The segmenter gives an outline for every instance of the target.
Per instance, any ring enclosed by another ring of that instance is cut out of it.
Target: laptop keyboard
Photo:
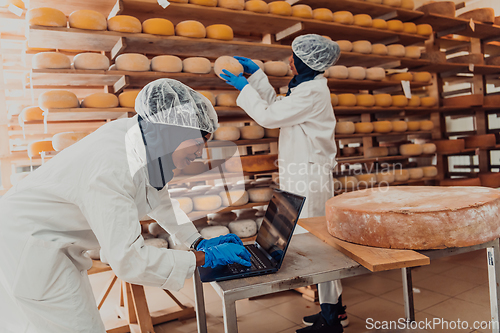
[[[227,265],[227,266],[233,274],[234,273],[239,273],[261,269],[262,269],[266,268],[265,264],[264,264],[254,251],[252,247],[249,246],[245,248],[250,252],[251,256],[250,260],[251,262],[251,267],[249,267],[239,264],[235,263]]]

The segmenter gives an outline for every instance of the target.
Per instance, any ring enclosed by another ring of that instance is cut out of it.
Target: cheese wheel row
[[[393,121],[386,121],[364,122],[359,122],[355,123],[350,121],[340,121],[336,123],[335,132],[336,134],[373,133],[371,132],[380,133],[415,131],[421,130],[425,131],[432,130],[434,126],[433,122],[428,120],[420,121],[408,121],[397,120]]]
[[[340,48],[342,52],[350,52],[366,54],[386,55],[396,57],[400,57],[413,58],[417,59],[421,57],[423,47],[413,46],[405,46],[401,44],[383,45],[385,44],[373,44],[366,40],[359,40],[352,42],[348,40],[338,40],[336,41]]]
[[[358,94],[356,95],[351,93],[335,94],[331,93],[331,98],[332,106],[352,107],[356,106],[371,107],[435,107],[438,103],[436,98],[430,96],[422,97],[415,95],[410,99],[403,95],[377,94],[373,95],[369,94]]]
[[[261,139],[264,137],[279,137],[279,129],[264,129],[263,127],[256,125],[251,125],[249,126],[238,127],[230,126],[222,126],[217,129],[214,133],[214,140],[233,141],[240,139],[245,140],[256,140]]]
[[[82,101],[81,106],[77,97],[73,92],[64,90],[51,90],[43,93],[38,97],[39,108],[43,110],[67,108],[76,108],[80,107],[87,108],[114,108],[119,106],[119,97],[110,93],[95,93],[85,97]]]

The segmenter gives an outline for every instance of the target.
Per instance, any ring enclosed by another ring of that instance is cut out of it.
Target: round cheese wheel
[[[175,200],[177,200],[179,202],[180,206],[180,209],[185,212],[184,213],[188,214],[193,211],[194,208],[193,201],[191,198],[187,197],[176,197]]]
[[[406,47],[405,48],[405,57],[409,58],[413,58],[418,59],[421,57],[421,47],[413,46],[408,46]]]
[[[386,21],[382,19],[373,19],[372,22],[372,27],[376,29],[385,30],[389,29],[388,28],[388,26],[387,21]]]
[[[217,95],[216,98],[216,105],[219,106],[223,106],[232,107],[237,106],[237,99],[239,95],[239,92],[231,92],[227,93],[222,93]]]
[[[400,154],[403,156],[414,156],[421,155],[423,151],[423,149],[422,145],[418,144],[404,144],[400,146]]]
[[[366,76],[366,69],[360,66],[353,66],[348,68],[348,79],[360,80],[364,80]]]
[[[480,173],[479,176],[481,184],[481,186],[491,187],[496,188],[500,187],[500,173],[498,172],[489,172],[485,173]]]
[[[382,184],[382,183],[387,184],[389,184],[394,183],[395,179],[395,175],[393,171],[388,171],[386,172],[381,172],[376,174],[377,182],[377,183]]]
[[[174,26],[172,22],[166,19],[160,18],[152,18],[145,20],[142,24],[142,32],[149,34],[158,35],[171,36],[175,34]]]
[[[239,139],[240,137],[240,132],[239,128],[232,126],[220,126],[214,133],[214,140],[234,141]]]
[[[346,156],[347,157],[355,155],[356,151],[356,148],[354,147],[345,147],[343,148],[342,149],[342,156]]]
[[[183,60],[183,71],[188,73],[201,74],[207,74],[211,72],[211,68],[212,68],[210,61],[206,58],[200,57],[191,57]]]
[[[337,95],[332,93],[330,94],[331,100],[332,107],[333,106],[337,106],[339,102],[339,99]]]
[[[386,55],[388,54],[388,50],[386,45],[382,44],[373,44],[372,47],[372,54],[381,55]]]
[[[240,158],[231,158],[224,163],[224,168],[229,172],[261,172],[265,171],[274,170],[278,167],[276,166],[277,154],[268,154],[266,155],[254,155],[240,156]]]
[[[496,139],[495,134],[488,134],[484,135],[474,135],[468,136],[464,138],[465,144],[465,148],[483,148],[483,149],[495,146],[496,144]]]
[[[245,0],[218,0],[218,6],[224,8],[236,10],[243,10],[245,7]]]
[[[326,8],[318,8],[313,10],[313,19],[330,22],[333,21],[333,14],[331,10]]]
[[[67,108],[79,108],[79,102],[76,95],[72,92],[64,90],[51,90],[43,93],[39,95],[38,102],[40,108],[45,111],[54,108],[54,109]]]
[[[353,48],[353,44],[351,41],[345,40],[339,40],[335,42],[338,44],[341,51],[342,52],[351,52]]]
[[[118,96],[119,104],[122,107],[126,107],[131,108],[135,107],[135,100],[140,91],[141,90],[131,90],[129,91],[123,92]]]
[[[400,7],[401,5],[401,0],[383,0],[383,2],[381,2],[385,5],[396,7]]]
[[[419,131],[420,129],[420,121],[408,121],[407,124],[407,130],[410,131]]]
[[[393,81],[412,81],[413,79],[413,74],[408,72],[404,72],[406,73],[400,73],[391,75],[390,79]]]
[[[336,79],[347,79],[349,76],[349,71],[347,67],[342,65],[335,65],[337,66],[333,66],[328,69],[328,77]]]
[[[215,24],[206,27],[206,37],[208,38],[220,40],[232,40],[234,36],[232,28],[230,26],[223,24]]]
[[[387,133],[392,131],[392,123],[389,121],[374,121],[376,122],[372,122],[374,126],[374,131],[377,133]]]
[[[118,107],[119,103],[118,97],[113,94],[109,93],[95,93],[85,97],[82,102],[81,107],[86,108],[113,108]]]
[[[257,224],[254,220],[248,219],[244,219],[246,220],[239,220],[231,222],[228,225],[230,232],[241,238],[246,238],[251,237],[257,234]]]
[[[424,173],[422,168],[410,168],[412,169],[408,169],[409,173],[410,179],[420,179],[424,177]]]
[[[355,133],[355,126],[353,122],[347,121],[340,121],[336,123],[335,129],[335,133],[338,134],[351,134]]]
[[[354,25],[365,27],[372,27],[373,23],[372,17],[370,15],[364,14],[356,14],[358,15],[354,15]]]
[[[373,95],[369,94],[360,94],[356,96],[357,100],[357,106],[371,107],[375,105],[375,99]]]
[[[405,132],[407,129],[407,125],[406,121],[396,120],[398,121],[393,121],[391,122],[392,126],[392,131],[397,132]]]
[[[278,138],[280,133],[280,129],[278,128],[273,129],[265,128],[265,137],[268,138]]]
[[[91,10],[76,10],[69,15],[68,20],[70,28],[84,29],[89,30],[97,30],[101,31],[107,29],[107,23],[106,19],[103,14],[97,11]]]
[[[248,190],[248,193],[250,201],[251,202],[259,203],[260,202],[269,202],[271,199],[273,195],[273,189],[269,187],[259,187],[257,188],[252,188]]]
[[[58,133],[53,136],[52,141],[52,145],[55,151],[60,151],[68,147],[82,139],[86,136],[88,135],[88,133],[82,132],[61,132],[63,133]]]
[[[415,5],[414,4],[414,0],[401,0],[401,4],[400,6],[401,8],[409,10],[413,10]]]
[[[223,226],[209,226],[204,228],[199,231],[201,236],[206,239],[209,239],[229,234],[229,230],[227,227]],[[191,2],[194,0],[190,0]]]
[[[412,95],[411,99],[408,100],[408,107],[419,107],[421,103],[421,100],[419,96],[413,95]]]
[[[197,38],[205,38],[206,36],[206,31],[205,26],[201,23],[197,21],[191,20],[187,20],[178,23],[175,28],[175,34],[178,36]]]
[[[452,140],[435,140],[434,143],[436,146],[436,150],[438,153],[445,154],[449,154],[458,153],[465,149],[465,141],[462,139],[456,139]]]
[[[64,54],[56,52],[42,52],[34,55],[32,59],[32,69],[71,69],[71,62],[68,56]]]
[[[389,94],[376,94],[375,96],[374,94],[375,101],[375,105],[379,107],[388,107],[392,106],[392,96]]]
[[[423,144],[422,147],[423,154],[434,154],[436,151],[436,145],[433,143],[425,143],[427,144]]]
[[[194,207],[194,210],[201,211],[208,211],[215,210],[221,207],[222,203],[222,198],[218,195],[206,195],[202,196],[196,196],[192,198]]]
[[[413,80],[416,82],[420,82],[425,83],[430,82],[432,78],[432,74],[428,72],[414,72],[413,75]]]
[[[39,156],[43,152],[47,152],[54,151],[51,140],[39,140],[41,141],[36,141],[29,143],[27,147],[27,151],[28,155],[30,158]]]
[[[428,120],[423,120],[425,121],[420,121],[420,130],[425,131],[429,131],[433,129],[434,127],[434,123],[432,121]]]
[[[436,167],[434,166],[425,166],[427,167],[422,167],[422,168],[424,175],[425,178],[429,178],[436,177],[438,173],[438,171]]]
[[[151,70],[157,72],[166,72],[173,73],[182,72],[183,66],[182,60],[178,57],[170,55],[161,55],[154,57],[151,61]]]
[[[354,17],[352,13],[348,11],[338,11],[333,13],[333,20],[334,22],[348,25],[352,25],[354,22]]]
[[[269,12],[269,8],[268,4],[264,1],[260,0],[250,0],[246,2],[245,3],[245,10],[246,10],[259,13],[267,13]]]
[[[387,47],[388,51],[388,55],[396,57],[404,57],[406,54],[406,50],[404,46],[400,44],[392,44]]]
[[[375,174],[362,174],[354,176],[357,178],[359,186],[368,187],[366,188],[373,187],[375,183],[376,185],[377,179]]]
[[[61,11],[57,9],[45,7],[30,9],[27,14],[28,21],[30,26],[39,26],[62,27],[67,27],[67,20],[65,14]]]
[[[117,70],[132,71],[150,71],[150,62],[148,58],[144,55],[136,53],[127,53],[119,55],[115,60],[115,63]]]
[[[307,18],[313,18],[313,12],[311,7],[307,5],[301,4],[297,5],[292,6],[292,16],[296,17]]]
[[[408,100],[406,96],[402,95],[394,95],[396,96],[392,96],[392,106],[397,107],[406,107],[408,104]]]
[[[422,97],[421,100],[421,106],[424,107],[432,107],[436,106],[438,102],[436,98],[428,96],[429,97]]]
[[[197,5],[208,6],[212,7],[216,7],[218,1],[216,0],[189,0],[189,3]]]
[[[214,94],[210,91],[197,91],[201,94],[207,98],[210,102],[212,106],[215,106],[216,102],[216,99]]]
[[[366,158],[381,157],[388,156],[389,154],[388,148],[386,147],[369,147],[364,149],[364,153]]]
[[[261,139],[264,137],[265,133],[264,128],[260,126],[256,125],[252,125],[248,126],[244,126],[239,128],[240,130],[240,135],[241,139],[248,140],[252,140]]]
[[[356,106],[357,100],[356,96],[354,94],[348,93],[344,93],[346,94],[339,94],[338,96],[339,102],[339,106]]]
[[[352,176],[346,176],[342,177],[339,177],[338,180],[340,183],[342,189],[346,189],[350,190],[355,189],[358,185],[358,181],[356,177]]]
[[[288,72],[289,66],[285,63],[281,61],[271,61],[264,63],[264,70],[267,75],[272,76],[286,76]]]
[[[374,67],[366,69],[366,75],[365,79],[369,80],[378,81],[385,79],[385,69],[381,67]]]
[[[105,55],[97,53],[92,53],[81,53],[76,55],[73,59],[74,69],[94,70],[107,70],[110,65],[109,59]]]
[[[366,40],[359,40],[352,43],[352,51],[355,52],[359,53],[368,54],[372,52],[372,43]]]
[[[372,123],[370,122],[357,122],[359,123],[355,123],[355,133],[369,133],[373,132],[374,127]]]
[[[421,24],[417,25],[417,34],[420,35],[425,36],[429,36],[433,34],[433,30],[431,25],[427,24]]]
[[[43,110],[36,106],[30,106],[32,107],[27,107],[23,109],[19,115],[19,120],[22,124],[23,123],[27,121],[40,121],[44,120],[43,111]]]
[[[121,32],[138,33],[142,33],[142,25],[140,21],[136,18],[132,16],[126,15],[117,15],[108,19],[107,24],[108,30],[113,31]]]
[[[387,146],[388,150],[389,156],[394,156],[399,155],[399,147],[397,146]]]
[[[398,170],[394,170],[394,176],[395,182],[404,182],[409,180],[410,179],[410,175],[408,170],[402,169],[396,169]]]
[[[290,4],[288,2],[284,1],[275,1],[268,3],[269,7],[269,12],[272,14],[284,16],[291,16],[292,14],[292,8]]]
[[[403,25],[403,32],[410,34],[417,34],[417,27],[415,23],[411,22],[404,22]]]
[[[243,67],[239,62],[238,60],[231,56],[222,56],[218,58],[217,58],[214,64],[214,70],[217,76],[222,79],[220,76],[223,72],[222,70],[224,69],[228,71],[237,76],[242,73],[243,73]]]
[[[404,30],[404,25],[402,21],[398,20],[390,20],[388,21],[387,22],[387,26],[388,30],[393,31],[399,32],[403,32]]]
[[[247,204],[249,200],[249,197],[247,191],[243,190],[229,190],[228,192],[224,191],[219,192],[219,196],[221,197],[223,206],[241,206]]]

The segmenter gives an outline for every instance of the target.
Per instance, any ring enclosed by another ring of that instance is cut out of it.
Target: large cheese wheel
[[[203,24],[197,21],[191,20],[187,20],[178,23],[175,28],[175,34],[178,36],[197,38],[205,38],[206,36],[206,30]]]
[[[372,47],[372,54],[381,55],[386,55],[388,54],[388,50],[386,45],[382,44],[373,44]]]
[[[366,75],[365,79],[369,80],[378,81],[384,80],[386,76],[385,73],[385,69],[381,67],[374,67],[366,69]]]
[[[353,122],[347,121],[340,121],[336,123],[335,129],[335,133],[338,134],[351,134],[355,133],[355,126]]]
[[[377,182],[377,183],[382,184],[390,184],[394,182],[395,180],[395,175],[393,171],[388,171],[386,172],[380,172],[376,174]]]
[[[386,21],[382,19],[373,19],[372,22],[372,27],[376,29],[385,30],[389,29],[388,28],[388,26],[387,21]]]
[[[373,23],[372,17],[370,15],[364,14],[356,14],[358,15],[354,15],[354,25],[365,27],[372,27]]]
[[[373,95],[369,94],[360,94],[356,96],[357,100],[357,106],[370,107],[374,106],[375,104],[375,99]]]
[[[234,141],[239,139],[240,137],[240,132],[239,128],[232,126],[220,126],[214,133],[214,140]]]
[[[231,222],[228,225],[230,232],[241,238],[246,238],[254,236],[257,232],[257,224],[254,220],[248,219],[244,219],[246,220],[239,220]]]
[[[81,104],[81,107],[86,108],[111,108],[118,107],[119,103],[118,97],[113,94],[109,93],[94,93],[84,98]]]
[[[154,57],[151,61],[151,70],[159,72],[167,72],[171,73],[182,72],[183,66],[182,60],[179,57],[170,55],[161,55]]]
[[[388,156],[389,154],[388,148],[386,147],[369,147],[364,149],[364,153],[366,158],[381,157]]]
[[[374,122],[373,123],[374,127],[374,131],[377,133],[387,133],[392,131],[392,123],[389,121],[376,121]]]
[[[272,14],[284,16],[291,16],[292,14],[292,8],[290,4],[288,2],[284,1],[273,1],[268,4],[269,6],[269,12]]]
[[[353,44],[351,41],[347,40],[337,40],[336,43],[338,44],[341,51],[342,52],[351,52],[353,48]]]
[[[425,121],[420,121],[420,130],[424,131],[428,131],[433,129],[434,127],[434,123],[432,121],[428,120],[423,120]]]
[[[122,107],[126,107],[131,108],[135,107],[135,100],[140,91],[141,90],[129,90],[131,91],[122,92],[118,97],[119,101],[119,105]]]
[[[189,0],[189,3],[199,5],[205,6],[216,7],[218,1],[216,0]]]
[[[55,151],[60,151],[68,147],[82,139],[89,134],[85,132],[61,132],[63,133],[58,133],[53,136],[52,141],[52,145]]]
[[[193,211],[194,208],[193,201],[191,198],[187,197],[176,197],[175,200],[177,200],[179,202],[181,210],[185,211],[183,212],[187,214],[188,214]]]
[[[222,93],[217,95],[216,98],[216,105],[219,106],[223,106],[232,107],[237,106],[237,102],[236,102],[239,95],[239,92],[230,92],[228,93]]]
[[[219,78],[221,78],[220,75],[223,74],[223,69],[227,70],[228,71],[237,76],[242,73],[243,73],[243,67],[239,62],[238,60],[231,56],[222,56],[218,58],[217,58],[214,64],[214,71]]]
[[[385,5],[396,7],[400,7],[401,5],[401,0],[384,0],[381,2]]]
[[[419,59],[421,56],[421,47],[412,46],[409,46],[405,47],[405,57],[410,58]]]
[[[47,152],[54,151],[51,140],[39,140],[41,141],[36,141],[29,143],[27,147],[27,151],[28,155],[30,158],[39,156],[43,152]]]
[[[210,211],[215,210],[221,207],[222,203],[222,198],[218,195],[206,195],[202,196],[196,196],[192,198],[193,202],[194,210],[203,211]]]
[[[224,8],[236,10],[243,10],[245,7],[245,0],[218,0],[218,6]]]
[[[396,120],[398,121],[393,121],[391,122],[392,126],[392,131],[397,132],[403,132],[407,130],[407,125],[406,121]]]
[[[354,17],[352,13],[348,11],[338,11],[333,13],[333,21],[339,23],[348,25],[352,25],[354,22]]]
[[[214,94],[210,91],[197,91],[201,94],[207,98],[210,102],[212,106],[215,106],[216,104],[216,98]]]
[[[359,53],[368,54],[372,52],[372,43],[366,40],[359,40],[352,43],[352,51],[355,52]]]
[[[97,11],[91,10],[76,10],[69,15],[68,20],[70,28],[84,29],[89,30],[99,30],[99,31],[107,29],[107,23],[106,19],[103,14]]]
[[[219,194],[222,200],[222,205],[225,206],[241,206],[247,204],[249,200],[249,197],[247,191],[243,190],[231,190],[227,191],[221,191]]]
[[[422,168],[410,168],[412,169],[408,169],[409,173],[410,180],[411,179],[420,179],[424,177],[424,173]]]
[[[339,106],[356,106],[357,100],[356,96],[354,94],[350,93],[347,93],[343,94],[339,94],[338,96],[339,102]]]
[[[330,22],[333,21],[333,14],[331,10],[326,8],[318,8],[313,10],[313,19]]]
[[[260,187],[256,188],[252,188],[248,190],[248,193],[250,202],[266,202],[270,201],[273,195],[273,189],[269,187]]]
[[[211,72],[211,65],[210,61],[206,58],[200,57],[191,57],[183,60],[183,71],[188,73],[201,74],[207,74]]]
[[[226,235],[230,232],[228,228],[225,226],[211,226],[203,228],[199,231],[201,236],[206,239],[209,239],[221,236]],[[194,0],[189,0],[192,1]]]
[[[413,80],[416,82],[420,82],[425,83],[430,82],[432,78],[432,74],[428,72],[414,72],[413,75]]]
[[[32,26],[39,25],[39,26],[62,27],[67,27],[67,22],[65,14],[61,11],[57,9],[45,7],[38,8],[30,9],[27,14],[29,25]]]
[[[433,143],[427,143],[422,145],[422,150],[423,154],[434,154],[436,151],[436,145]]]
[[[355,189],[358,185],[358,181],[356,177],[352,176],[346,176],[342,177],[339,177],[338,180],[340,183],[342,189],[346,189],[350,190]]]
[[[73,58],[74,69],[94,70],[106,70],[109,68],[110,64],[109,58],[102,54],[96,53],[92,53],[80,53]]]
[[[297,5],[292,6],[292,16],[296,17],[307,18],[313,18],[313,12],[311,7],[307,5],[301,4]]]
[[[416,131],[420,130],[420,121],[408,121],[407,124],[408,128],[406,129],[409,131]]]
[[[436,98],[434,97],[429,96],[425,97],[422,97],[421,100],[421,106],[426,107],[432,107],[436,106],[438,102]]]
[[[478,8],[466,12],[459,15],[456,17],[461,18],[467,20],[472,20],[480,22],[492,24],[495,23],[495,13],[493,8]]]
[[[39,121],[44,120],[43,111],[43,110],[36,106],[30,106],[32,107],[27,107],[23,109],[19,115],[19,119],[20,123],[23,123],[27,121]]]
[[[48,110],[54,108],[54,109],[65,108],[79,108],[79,102],[76,95],[72,92],[64,90],[51,90],[45,92],[40,95],[38,99],[39,106],[43,111]]]
[[[465,148],[487,148],[492,147],[496,145],[496,139],[495,134],[487,134],[485,135],[474,135],[468,136],[464,138],[465,144]]]
[[[280,133],[280,129],[278,128],[273,129],[265,128],[265,137],[268,138],[278,138]]]
[[[404,46],[400,44],[392,44],[387,47],[388,51],[388,55],[396,57],[404,57],[406,54],[406,50]]]
[[[434,143],[436,146],[436,150],[438,153],[447,154],[458,153],[464,150],[465,148],[465,141],[462,139],[456,139],[452,140],[435,140]]]
[[[230,26],[223,24],[215,24],[206,27],[206,37],[208,38],[220,40],[232,40],[234,36],[232,28]]]
[[[359,123],[355,123],[355,133],[369,133],[373,132],[374,127],[372,123],[370,122],[357,122]]]
[[[422,145],[418,144],[404,144],[400,146],[400,154],[403,156],[415,156],[420,155],[423,153],[423,149]]]
[[[402,95],[395,95],[393,96],[392,97],[392,106],[397,107],[406,107],[408,104],[408,100],[406,96]]]
[[[425,166],[427,167],[422,167],[422,168],[424,175],[425,178],[429,178],[436,177],[438,173],[438,171],[436,167],[434,166]]]
[[[264,129],[260,126],[256,125],[252,125],[248,126],[244,126],[239,128],[240,130],[240,135],[241,139],[248,140],[254,140],[261,139],[264,137],[265,133]]]
[[[390,20],[388,21],[387,22],[387,26],[388,30],[393,31],[399,32],[403,32],[404,30],[404,25],[402,21],[398,20]]]
[[[172,22],[166,19],[162,18],[152,18],[145,20],[142,24],[142,32],[149,34],[160,35],[171,36],[175,34],[174,26]]]
[[[379,107],[388,107],[392,106],[392,96],[389,94],[376,94],[375,96],[374,94],[375,100],[375,105]]]
[[[358,181],[358,185],[363,186],[368,188],[373,186],[377,181],[376,175],[374,174],[362,174],[354,176],[356,177]]]
[[[408,101],[408,107],[419,107],[421,105],[421,101],[420,97],[416,95],[412,95],[412,96]]]
[[[117,70],[132,71],[150,71],[150,63],[149,59],[145,56],[141,54],[135,53],[125,53],[127,54],[122,54],[118,56],[115,60]]]
[[[395,182],[405,182],[409,180],[410,179],[410,175],[408,170],[402,169],[398,169],[394,171]]]
[[[232,158],[228,160],[224,163],[224,168],[229,172],[259,172],[268,171],[276,169],[276,165],[277,155],[273,154],[268,154],[266,155],[252,155],[242,156],[239,158]]]
[[[68,56],[64,54],[56,52],[42,52],[34,55],[32,59],[32,69],[71,69],[71,62]]]
[[[113,31],[123,32],[136,33],[142,33],[142,25],[140,21],[136,18],[132,16],[126,15],[117,15],[108,19],[107,24],[108,30]]]
[[[246,2],[245,3],[245,10],[246,10],[259,13],[267,13],[269,12],[269,8],[268,4],[264,1],[260,0],[250,0]]]
[[[331,100],[332,107],[333,106],[337,106],[339,102],[339,99],[337,95],[332,93],[330,94]]]
[[[417,27],[415,23],[411,22],[404,22],[403,25],[403,32],[410,34],[417,34]]]
[[[404,9],[413,10],[414,8],[414,0],[401,0],[401,2],[400,7]]]
[[[285,63],[281,61],[271,61],[264,63],[264,70],[267,75],[272,76],[286,76],[288,72],[289,66]]]
[[[348,70],[349,76],[348,74],[348,79],[360,80],[364,80],[366,77],[366,69],[360,66],[351,66],[353,67],[349,67]]]
[[[337,66],[333,66],[328,69],[328,77],[338,79],[347,79],[349,76],[349,71],[347,67],[342,65],[335,65]]]
[[[409,72],[404,72],[406,73],[400,73],[391,75],[390,78],[393,81],[412,81],[413,79],[413,74]]]
[[[417,34],[420,35],[424,36],[428,36],[432,35],[433,31],[432,26],[428,24],[421,24],[417,25]]]

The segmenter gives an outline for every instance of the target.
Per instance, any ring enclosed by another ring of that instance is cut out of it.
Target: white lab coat
[[[189,245],[200,236],[195,227],[181,210],[178,201],[170,199],[167,189],[158,191],[149,185],[145,165],[146,153],[136,117],[110,122],[77,143],[61,152],[11,189],[0,201],[0,288],[4,288],[0,294],[8,294],[10,298],[0,298],[0,309],[8,307],[10,312],[17,312],[16,316],[1,318],[4,313],[0,312],[2,326],[17,326],[13,333],[25,332],[26,327],[31,326],[31,331],[42,333],[105,332],[88,280],[87,271],[92,265],[92,261],[84,255],[86,250],[100,248],[116,275],[127,282],[173,290],[181,289],[186,279],[192,276],[196,265],[195,255],[191,252],[163,249],[144,245],[139,218],[148,215],[179,240]]]
[[[280,188],[307,197],[301,214],[301,218],[325,216],[325,202],[333,196],[333,185],[332,170],[336,164],[335,158],[337,149],[334,138],[336,121],[331,103],[330,92],[327,84],[327,80],[322,74],[318,75],[312,80],[304,82],[293,88],[289,96],[282,98],[278,97],[263,71],[260,69],[249,77],[249,84],[244,87],[238,97],[237,104],[256,122],[260,125],[267,128],[280,128],[279,145],[279,166]],[[342,290],[340,280],[320,285],[320,302],[336,304]]]

